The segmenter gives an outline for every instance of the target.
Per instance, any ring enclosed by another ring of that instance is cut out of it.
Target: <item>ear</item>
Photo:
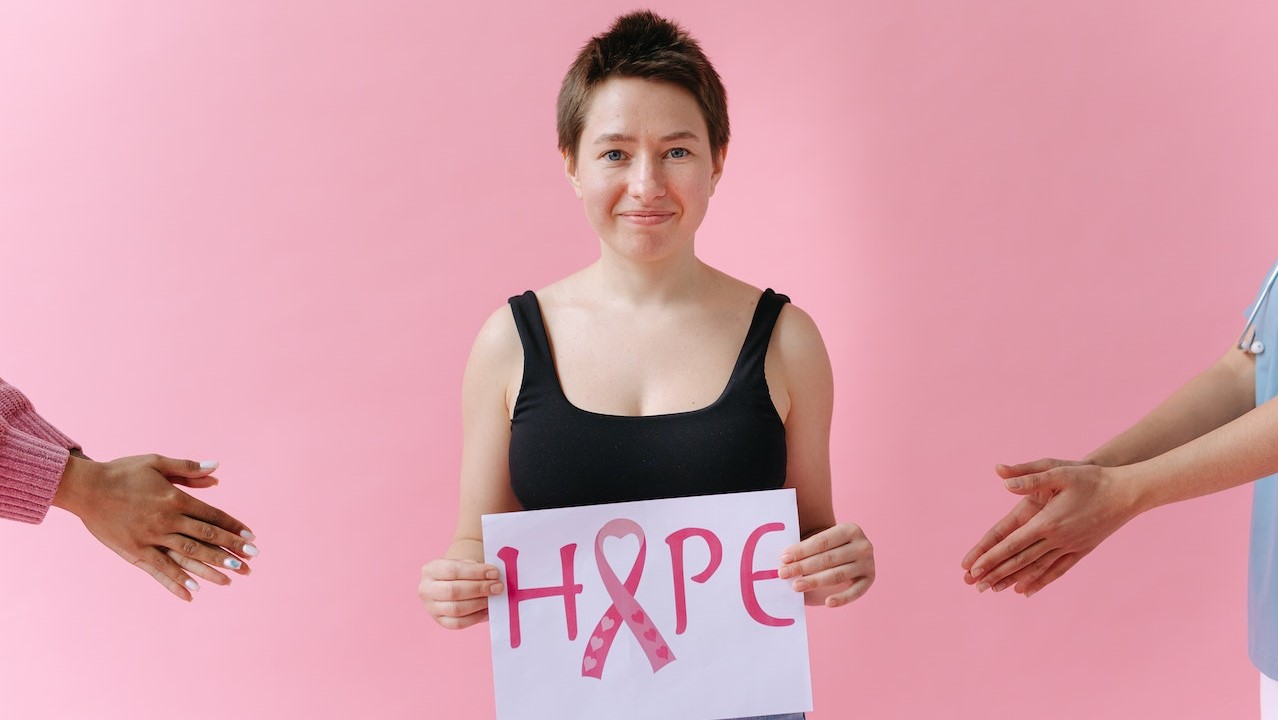
[[[711,183],[710,195],[713,196],[717,184],[722,175],[728,149],[726,145],[719,149],[719,152],[715,155]]]
[[[565,165],[564,169],[566,177],[572,186],[578,199],[582,199],[582,193],[580,181],[577,171],[577,166],[573,157],[565,150],[562,153]]]

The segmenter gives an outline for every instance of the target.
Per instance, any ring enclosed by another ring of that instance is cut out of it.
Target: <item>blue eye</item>
[[[690,153],[687,149],[683,148],[675,148],[669,151],[669,156],[674,159],[681,159],[687,157]]]
[[[612,150],[605,153],[602,157],[609,162],[620,162],[624,157],[622,152],[618,150]]]

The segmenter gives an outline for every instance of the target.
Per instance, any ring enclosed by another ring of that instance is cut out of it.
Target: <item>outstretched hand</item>
[[[53,503],[77,515],[94,537],[130,563],[140,567],[178,598],[189,601],[200,587],[191,574],[219,585],[230,584],[230,579],[214,567],[227,569],[244,576],[251,572],[245,559],[258,555],[253,534],[242,522],[175,487],[206,488],[218,484],[212,474],[218,464],[172,459],[157,455],[128,457],[106,462],[96,462],[75,454],[69,460]]]
[[[1016,592],[1032,595],[1061,576],[1114,532],[1138,513],[1130,487],[1116,478],[1116,469],[1070,461],[1045,459],[1016,466],[997,466],[996,470],[1004,479],[1008,490],[1023,497],[1008,515],[997,522],[962,560],[966,583],[976,585],[981,592],[990,589],[998,591],[1014,586]]]
[[[977,580],[971,571],[975,561],[1027,523],[1044,507],[1051,496],[1051,492],[1033,492],[1027,494],[1015,505],[1011,511],[992,526],[974,547],[967,552],[960,564],[965,571],[964,580],[967,584],[976,584]],[[1000,464],[995,466],[996,473],[1005,480],[1042,472],[1056,467],[1084,465],[1078,461],[1044,458],[1033,462],[1016,465],[1008,465]],[[979,588],[982,592],[990,586]]]

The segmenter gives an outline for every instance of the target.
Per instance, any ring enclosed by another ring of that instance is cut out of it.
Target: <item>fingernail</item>
[[[1000,592],[1008,587],[1010,583],[1007,581],[1003,581],[999,583],[994,587],[994,592]]]
[[[1028,598],[1033,596],[1037,591],[1036,589],[1030,589],[1025,592],[1025,597]]]
[[[782,563],[789,563],[794,562],[795,558],[794,558],[793,554],[787,553],[781,556]]]
[[[787,579],[793,574],[790,567],[784,566],[778,569],[778,574],[779,578],[783,579]]]
[[[189,591],[194,592],[198,592],[200,588],[197,582],[189,578],[184,581],[184,585]]]
[[[243,546],[243,553],[251,557],[255,557],[258,556],[259,552],[258,548],[254,545],[245,543]]]
[[[983,593],[991,588],[988,583],[981,583],[977,585],[977,589],[979,593]]]
[[[1012,478],[1005,481],[1006,487],[1010,489],[1019,489],[1022,485],[1022,481],[1018,478]]]
[[[200,462],[200,470],[212,470],[217,468],[219,464],[218,461],[208,460]]]
[[[245,530],[240,531],[239,535],[243,538],[247,540],[252,541],[256,539],[256,536],[249,530],[245,529]]]
[[[487,571],[485,575],[486,579],[495,580],[499,578],[499,572],[495,569]]]
[[[978,578],[984,573],[984,568],[978,566],[973,568],[970,572],[970,574],[974,580]]]
[[[793,587],[795,591],[802,592],[808,588],[808,583],[802,580],[794,582]]]
[[[228,557],[223,560],[223,565],[231,569],[236,570],[240,569],[242,566],[242,562],[237,559]]]
[[[490,594],[494,595],[498,595],[503,591],[503,587],[501,583],[495,583],[490,586]]]

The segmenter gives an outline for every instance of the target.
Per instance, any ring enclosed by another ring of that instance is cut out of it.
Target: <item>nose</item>
[[[664,174],[659,160],[644,158],[632,163],[629,179],[629,194],[638,201],[646,203],[661,197],[665,195],[665,185]]]

